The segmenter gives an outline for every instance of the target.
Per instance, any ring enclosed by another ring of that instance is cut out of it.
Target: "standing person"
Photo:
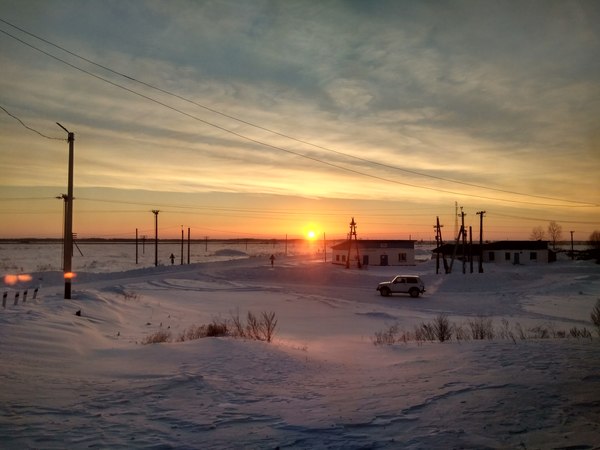
[[[269,259],[270,259],[271,263],[271,267],[275,266],[274,265],[274,262],[275,258],[273,254],[272,254]]]
[[[170,258],[172,266],[174,263],[175,257],[173,253],[172,253],[169,258]]]

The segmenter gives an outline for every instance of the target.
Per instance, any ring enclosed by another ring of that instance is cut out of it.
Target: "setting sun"
[[[307,233],[307,238],[311,240],[315,239],[316,238],[316,234],[314,230],[309,230]]]

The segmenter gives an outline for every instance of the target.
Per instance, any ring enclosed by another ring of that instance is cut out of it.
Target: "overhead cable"
[[[509,203],[524,204],[551,207],[598,207],[598,204],[545,197],[542,198],[571,203],[571,205],[543,203],[501,198],[453,191],[408,183],[371,174],[339,165],[308,155],[261,141],[205,120],[156,99],[98,75],[62,59],[23,40],[1,29],[0,32],[23,44],[51,58],[85,74],[171,110],[192,119],[258,145],[281,151],[341,170],[363,176],[382,181],[410,187],[444,193],[459,196],[491,200]],[[512,193],[514,194],[532,197],[537,197],[526,194]],[[0,19],[3,22],[13,26],[12,24]],[[484,187],[476,185],[470,185],[474,187]],[[353,156],[337,152],[346,156]],[[442,180],[442,178],[430,176]],[[503,191],[508,193],[511,191]],[[358,159],[362,158],[352,157]]]

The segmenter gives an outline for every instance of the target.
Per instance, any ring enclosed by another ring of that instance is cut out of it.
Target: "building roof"
[[[548,250],[548,241],[542,241],[538,240],[536,241],[498,241],[483,244],[483,251],[497,251],[520,250]],[[455,245],[454,243],[448,243],[433,250],[434,253],[442,252],[447,254],[453,252]],[[475,253],[479,251],[479,243],[473,243],[472,250]],[[461,249],[462,243],[459,243],[457,248]]]
[[[360,249],[393,249],[397,248],[404,249],[414,249],[414,240],[357,240],[359,250]],[[349,241],[345,241],[331,247],[334,250],[348,250],[350,245]]]

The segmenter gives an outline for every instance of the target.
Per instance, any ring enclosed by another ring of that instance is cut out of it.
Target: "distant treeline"
[[[306,242],[305,238],[287,239],[265,239],[253,238],[209,239],[204,238],[200,239],[189,239],[193,243],[203,243],[207,242],[212,243],[249,244],[259,244],[261,245],[288,242],[288,243],[301,242]],[[0,238],[0,243],[38,244],[49,243],[47,244],[62,243],[63,238],[6,238],[4,239]],[[77,243],[102,244],[120,244],[118,243],[130,244],[136,242],[136,238],[76,238]],[[181,238],[159,238],[159,243],[177,243],[181,242]],[[154,242],[154,237],[146,237],[145,242]],[[137,241],[140,242],[144,239],[140,237]],[[335,239],[336,242],[341,240]],[[183,239],[187,242],[187,238]]]

